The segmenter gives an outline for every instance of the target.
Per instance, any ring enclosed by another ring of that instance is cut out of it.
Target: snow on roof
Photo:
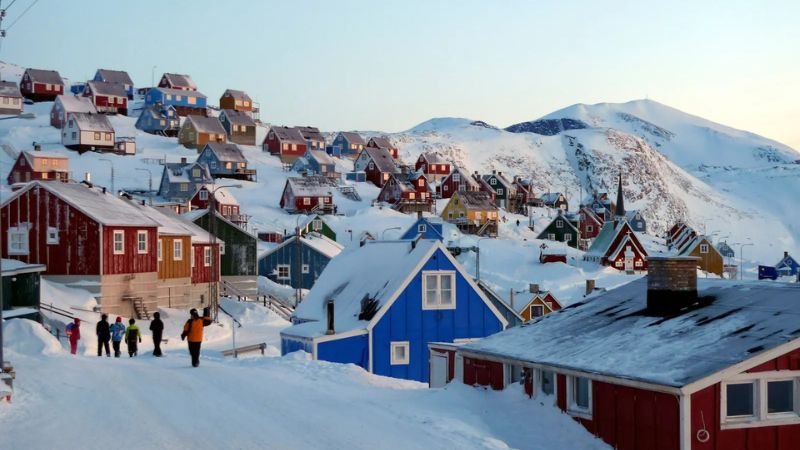
[[[151,89],[157,90],[169,95],[178,96],[190,96],[198,98],[207,98],[205,95],[198,91],[190,91],[179,89],[160,87],[155,87]]]
[[[242,111],[233,110],[229,109],[223,109],[222,112],[231,124],[234,124],[246,126],[255,126],[255,122],[252,117],[248,114]]]
[[[548,315],[532,323],[503,332],[464,346],[465,351],[498,355],[529,362],[621,378],[639,380],[662,385],[679,387],[710,375],[782,344],[799,338],[798,317],[800,313],[799,290],[795,285],[724,280],[698,280],[698,295],[711,302],[705,306],[684,310],[676,317],[655,317],[645,315],[648,279],[644,278]],[[549,345],[531,345],[532,342],[547,342]]]
[[[597,237],[593,240],[591,245],[584,255],[587,256],[591,256],[602,257],[606,255],[618,232],[618,229],[622,227],[622,221],[617,225],[613,222],[606,222]]]
[[[133,81],[129,75],[126,71],[106,69],[98,69],[98,72],[103,81],[113,83],[119,83],[125,85],[133,85]]]
[[[427,163],[432,164],[449,164],[449,163],[440,152],[426,152],[422,155],[427,162]]]
[[[332,259],[341,253],[344,247],[336,242],[316,232],[312,232],[302,236],[300,241],[303,245],[307,246],[325,256]],[[295,242],[296,235],[294,235],[287,239],[286,239],[280,244],[259,255],[259,259],[269,255],[289,244]]]
[[[15,98],[22,98],[21,94],[16,82],[6,81],[0,81],[0,97]]]
[[[316,150],[308,149],[307,154],[315,160],[318,164],[323,165],[335,165],[335,161],[324,151],[320,150]]]
[[[223,97],[228,96],[232,97],[232,98],[240,100],[251,101],[251,99],[248,94],[247,95],[244,91],[231,89],[225,89],[227,90],[223,93]]]
[[[305,140],[310,140],[315,141],[326,142],[323,136],[320,132],[318,128],[314,127],[306,126],[299,126],[295,127],[300,133]]]
[[[387,136],[382,136],[378,137],[372,137],[370,140],[373,144],[380,148],[391,149],[389,148],[394,148],[389,139]]]
[[[385,148],[366,147],[361,151],[365,151],[381,172],[393,173],[397,171],[397,166],[389,151]]]
[[[540,196],[541,200],[545,203],[549,203],[551,204],[559,200],[559,198],[562,194],[558,192],[553,192],[555,193],[545,193]]]
[[[198,133],[212,133],[225,135],[226,132],[219,120],[215,117],[207,117],[195,115],[189,115],[184,125],[185,126],[190,122]]]
[[[339,133],[351,144],[357,144],[366,145],[366,143],[361,135],[355,132],[343,132],[345,131]]]
[[[294,336],[311,337],[324,334],[326,330],[326,302],[333,299],[335,306],[335,329],[337,333],[366,328],[368,321],[357,319],[361,309],[361,301],[366,297],[376,300],[380,308],[386,305],[406,283],[407,278],[438,248],[442,248],[438,240],[418,240],[415,246],[412,241],[367,241],[364,246],[347,249],[329,263],[306,297],[296,310],[294,316],[301,321],[314,321],[308,324],[296,325],[285,330],[285,334]]]
[[[247,160],[240,149],[236,144],[230,143],[210,142],[206,144],[217,157],[220,161],[227,162],[247,162]]]
[[[91,80],[87,82],[87,84],[94,94],[112,96],[123,97],[128,96],[122,83],[98,81]]]
[[[273,126],[270,130],[275,133],[276,136],[281,142],[294,143],[305,145],[306,142],[303,136],[299,130],[295,128],[283,126]]]
[[[497,209],[496,206],[492,200],[491,195],[485,192],[463,191],[459,191],[453,195],[457,195],[461,202],[467,209],[484,211]]]
[[[174,106],[170,105],[156,104],[145,105],[145,106],[141,114],[148,114],[152,119],[159,120],[167,117],[165,112],[171,108],[174,109]]]
[[[459,179],[458,183],[464,183],[470,185],[472,189],[480,189],[481,185],[476,179],[471,176],[467,171],[460,167],[456,166],[446,178],[447,179],[451,179],[455,173],[459,175]]]
[[[61,103],[62,106],[65,112],[70,113],[70,112],[97,113],[96,108],[89,98],[70,95],[59,95],[56,99],[56,103]]]
[[[195,168],[199,168],[204,179],[209,182],[213,182],[213,178],[208,167],[205,163],[191,162],[186,163],[166,163],[164,169],[167,173],[168,181],[171,183],[186,183],[191,182],[188,173]]]
[[[204,184],[198,188],[198,192],[199,191],[204,188],[207,192],[214,192],[214,196],[215,200],[218,204],[233,205],[239,206],[239,203],[233,194],[225,187],[219,185],[211,184]]]
[[[190,75],[170,73],[164,73],[162,77],[166,77],[170,85],[173,86],[185,87],[194,90],[196,90],[197,87]]]
[[[46,266],[42,264],[30,264],[14,259],[4,259],[2,261],[2,274],[6,276],[15,275],[15,274],[33,272],[41,272],[46,270]]]
[[[76,124],[77,128],[83,131],[108,132],[115,132],[107,116],[102,114],[87,113],[81,112],[69,112],[68,118],[74,119]]]
[[[45,160],[49,163],[53,160],[69,161],[69,157],[60,155],[38,152],[33,152],[23,151],[22,153],[30,167],[35,171],[40,172],[46,171],[63,172],[68,172],[68,169],[62,168],[49,164],[46,166],[43,164]]]
[[[487,182],[493,177],[497,179],[507,190],[512,190],[512,183],[506,178],[501,173],[497,172],[496,173],[488,174],[482,176],[482,179]]]
[[[182,217],[196,225],[195,221],[204,216],[208,214],[209,210],[207,209],[195,209],[181,214],[181,218]],[[257,239],[257,236],[253,233],[244,229],[233,223],[222,215],[219,211],[215,211],[216,220],[218,220],[226,223],[240,232],[254,239]]]
[[[337,182],[328,177],[318,176],[308,176],[306,177],[291,177],[287,178],[287,183],[291,189],[295,196],[306,197],[311,197],[332,196]]]
[[[31,81],[41,83],[50,84],[63,85],[64,83],[58,72],[53,70],[46,70],[27,68],[26,72],[31,80]]]
[[[35,181],[27,184],[26,187],[12,194],[3,204],[4,205],[26,192],[36,188],[47,190],[79,210],[94,220],[104,225],[129,226],[145,226],[150,227],[159,225],[159,223],[139,213],[138,209],[129,201],[118,198],[108,193],[103,193],[99,188],[90,188],[84,184],[72,183]]]

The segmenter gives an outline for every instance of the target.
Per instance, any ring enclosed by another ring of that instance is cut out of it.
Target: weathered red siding
[[[157,272],[158,268],[157,257],[157,227],[131,227],[105,226],[103,230],[103,274],[108,275],[136,273]],[[124,231],[124,254],[114,254],[113,236],[114,231]],[[137,233],[143,230],[148,232],[148,246],[147,253],[138,254]]]
[[[800,370],[800,348],[791,352],[769,361],[747,371],[749,373],[782,370]]]
[[[212,257],[216,262],[216,270],[212,270],[214,264],[207,266],[205,264],[205,248],[211,244],[192,244],[192,250],[194,254],[194,265],[192,268],[192,275],[191,280],[193,284],[200,283],[216,282],[219,281],[220,262],[219,261],[219,245],[215,245],[212,253]]]
[[[326,197],[295,197],[295,209],[298,211],[304,211],[309,212],[318,205],[322,206],[326,205],[332,205],[332,197]],[[310,205],[303,204],[306,198],[310,199]],[[329,199],[326,203],[325,199]]]
[[[47,275],[100,275],[99,262],[100,258],[99,245],[99,224],[46,190],[34,187],[8,203],[2,210],[2,236],[1,241],[3,257],[15,259],[28,263],[45,264],[47,268],[43,273]],[[29,223],[31,227],[29,234],[29,255],[7,255],[8,229],[21,223]],[[59,244],[47,244],[47,227],[58,228]]]
[[[463,359],[464,369],[463,367],[464,384],[471,385],[491,386],[494,390],[502,390],[504,387],[503,364],[498,362],[481,360],[476,358],[464,357]]]
[[[367,181],[371,182],[379,187],[383,187],[385,181],[383,177],[383,173],[378,169],[377,165],[372,165],[374,166],[371,170],[368,165],[365,171]]]

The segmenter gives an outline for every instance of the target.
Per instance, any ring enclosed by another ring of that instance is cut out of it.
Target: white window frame
[[[564,221],[561,219],[557,219],[556,222],[556,228],[560,228],[559,229],[564,227]]]
[[[276,279],[281,280],[290,280],[291,278],[291,269],[290,265],[286,264],[278,264],[276,267]],[[281,275],[281,269],[285,269],[286,271],[286,275],[284,276]]]
[[[766,372],[743,373],[720,383],[720,429],[730,429],[800,424],[800,370],[782,370]],[[744,383],[753,383],[754,387],[753,400],[753,416],[727,416],[727,387],[731,384],[742,384]],[[778,381],[794,381],[793,404],[794,412],[768,413],[768,383]]]
[[[702,254],[706,254],[709,252],[709,248],[708,244],[701,244],[700,247],[700,253]]]
[[[27,225],[20,225],[16,227],[9,227],[8,232],[8,255],[28,255],[30,250],[29,247],[29,229]],[[18,245],[12,245],[14,235],[15,236],[19,237]]]
[[[310,197],[304,197],[303,200],[303,205],[305,206],[309,206],[311,205],[311,201]]]
[[[532,319],[541,317],[545,315],[545,308],[543,305],[533,304],[531,305],[530,306],[530,312],[529,310],[531,321]],[[534,308],[541,308],[541,314],[539,315],[534,315]]]
[[[208,200],[208,191],[204,189],[199,192],[199,200],[204,200],[202,201]],[[213,162],[212,163],[213,165]]]
[[[456,271],[422,271],[422,310],[445,310],[456,309],[457,300],[456,289]],[[429,304],[428,302],[427,285],[429,276],[436,276],[439,278],[437,289],[439,296],[439,301],[434,304]],[[451,296],[452,300],[451,304],[441,304],[441,290],[438,286],[441,286],[441,279],[448,276],[451,280]]]
[[[586,419],[592,419],[593,402],[592,393],[593,388],[592,385],[592,380],[586,377],[582,377],[567,375],[566,386],[567,384],[567,413],[574,416]],[[584,408],[577,405],[575,401],[575,384],[578,379],[586,379],[588,383],[588,407]]]
[[[395,341],[390,343],[390,365],[406,365],[410,364],[410,341]],[[402,358],[397,358],[395,351],[398,348],[405,348],[405,356]]]
[[[113,233],[112,243],[113,249],[113,255],[122,255],[125,253],[124,236],[124,230],[114,230]],[[118,250],[117,244],[121,244],[120,245]],[[119,243],[117,237],[119,236]]]
[[[148,251],[148,232],[144,230],[137,230],[137,254],[146,254]],[[144,240],[142,240],[142,236],[144,236]],[[142,248],[142,244],[144,244],[144,248]]]
[[[177,239],[173,241],[173,260],[175,261],[179,261],[183,260],[183,243],[181,240]]]
[[[212,260],[213,256],[212,249],[210,246],[204,246],[204,265],[205,267],[209,267],[211,266],[213,261]]]
[[[54,245],[59,244],[59,232],[58,228],[54,227],[47,227],[47,234],[46,241],[48,245]]]
[[[157,260],[162,262],[163,258],[163,242],[161,238],[159,238],[157,244]]]
[[[418,224],[418,233],[425,233],[427,230],[426,224]]]
[[[310,272],[310,268],[309,264],[302,264],[301,269],[301,273],[304,274],[309,274]]]
[[[539,396],[552,396],[552,401],[555,406],[557,404],[558,394],[558,373],[552,370],[540,369],[534,369],[532,384],[533,382],[533,398],[537,398]],[[545,394],[542,387],[542,381],[543,379],[542,372],[548,372],[553,374],[553,390],[552,394]]]

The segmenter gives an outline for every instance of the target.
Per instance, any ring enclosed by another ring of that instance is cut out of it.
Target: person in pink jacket
[[[71,328],[69,331],[69,336],[70,348],[71,354],[77,354],[78,342],[80,339],[80,318],[75,318]]]

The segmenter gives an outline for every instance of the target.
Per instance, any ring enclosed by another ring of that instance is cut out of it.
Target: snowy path
[[[418,383],[373,376],[355,367],[306,360],[298,354],[283,358],[252,357],[238,360],[224,359],[215,351],[206,351],[199,369],[190,368],[186,350],[169,350],[165,359],[145,355],[132,359],[97,358],[92,356],[73,357],[58,349],[52,355],[43,355],[29,344],[24,354],[12,350],[9,355],[19,373],[13,405],[0,403],[0,435],[8,449],[46,449],[62,446],[89,449],[115,447],[159,449],[190,448],[197,449],[252,448],[301,449],[329,448],[368,449],[470,449],[474,448],[585,449],[607,448],[571,419],[550,407],[528,399],[516,391],[489,392],[460,385],[434,391]],[[11,339],[33,339],[16,328],[9,333]],[[523,433],[523,429],[543,430],[544,436]]]

